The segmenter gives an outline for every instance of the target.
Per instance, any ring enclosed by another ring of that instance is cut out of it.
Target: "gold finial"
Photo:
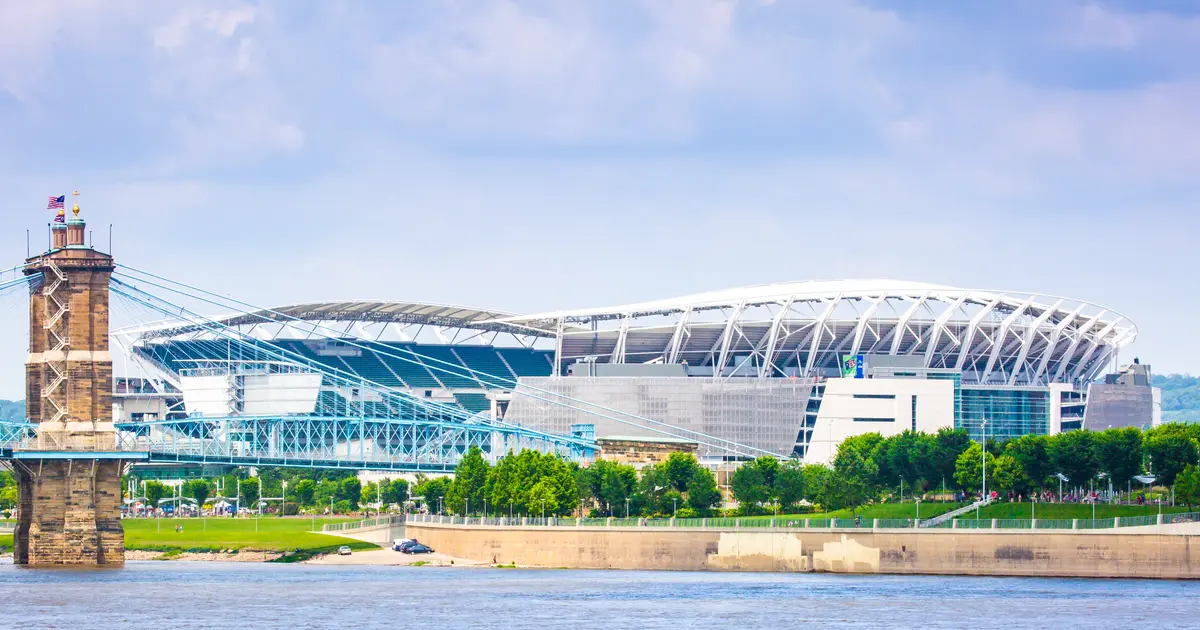
[[[57,215],[59,217],[65,217],[65,211],[61,208],[59,208]]]
[[[72,194],[76,199],[76,200],[73,206],[72,211],[76,219],[78,218],[80,212],[80,208],[78,204],[78,198],[80,194],[78,190],[79,189],[75,189]]]

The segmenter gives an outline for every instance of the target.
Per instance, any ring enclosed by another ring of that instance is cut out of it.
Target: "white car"
[[[392,549],[396,551],[401,551],[404,544],[414,542],[412,539],[393,539]]]
[[[338,550],[338,555],[351,555],[353,550],[348,546],[341,546]]]

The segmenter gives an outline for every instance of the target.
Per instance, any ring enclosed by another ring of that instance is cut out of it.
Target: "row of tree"
[[[769,507],[787,510],[803,500],[832,509],[853,507],[895,495],[904,487],[911,493],[938,490],[980,492],[986,460],[988,490],[1024,496],[1045,489],[1056,490],[1062,481],[1068,487],[1089,485],[1126,489],[1136,476],[1152,472],[1158,485],[1173,485],[1182,471],[1200,461],[1200,425],[1167,424],[1143,432],[1135,427],[1096,432],[1079,430],[1050,436],[1030,435],[1007,441],[988,440],[986,451],[963,430],[944,429],[933,435],[910,431],[886,438],[875,432],[847,438],[839,447],[832,466],[808,465],[766,457],[743,464],[732,476],[731,491],[745,512],[763,511]]]
[[[595,515],[632,516],[675,515],[682,517],[710,514],[720,504],[721,496],[712,473],[698,463],[693,455],[674,452],[665,462],[643,469],[640,476],[633,467],[601,459],[584,468],[553,455],[529,451],[503,456],[493,467],[486,461],[478,448],[472,448],[458,464],[453,478],[424,479],[413,488],[432,510],[461,514],[560,516],[581,512]]]
[[[402,507],[409,498],[409,483],[402,479],[384,479],[379,482],[362,483],[353,472],[337,471],[324,472],[305,469],[263,469],[259,477],[241,477],[237,473],[214,479],[195,479],[182,484],[179,494],[202,505],[210,501],[226,500],[253,510],[264,496],[273,499],[286,498],[288,514],[298,509],[319,510],[332,506],[335,511],[344,513],[358,510],[361,504],[378,508],[395,504]],[[138,489],[148,505],[158,506],[161,500],[176,495],[174,489],[158,481],[147,480]]]

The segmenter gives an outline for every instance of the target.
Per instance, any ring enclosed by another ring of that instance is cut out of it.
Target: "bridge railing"
[[[699,518],[678,519],[660,518],[492,517],[418,514],[408,515],[408,522],[414,524],[437,524],[494,527],[590,527],[613,528],[692,528],[722,530],[740,529],[755,530],[862,530],[943,529],[1005,531],[1019,530],[1034,531],[1078,530],[1093,531],[1183,523],[1200,523],[1200,512],[1190,512],[1101,519],[951,519],[932,528],[919,526],[916,519],[843,519],[785,517]]]

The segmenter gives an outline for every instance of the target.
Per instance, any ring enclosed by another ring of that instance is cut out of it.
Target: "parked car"
[[[420,543],[415,543],[415,544],[407,546],[402,549],[402,552],[408,554],[422,554],[433,553],[433,549]]]
[[[421,544],[415,539],[407,539],[394,549],[398,551],[405,552],[409,548],[415,545]]]
[[[415,539],[394,539],[392,546],[393,551],[401,551],[404,545],[413,543],[417,543]]]
[[[352,555],[352,549],[348,546],[341,546],[338,550],[338,555]]]

